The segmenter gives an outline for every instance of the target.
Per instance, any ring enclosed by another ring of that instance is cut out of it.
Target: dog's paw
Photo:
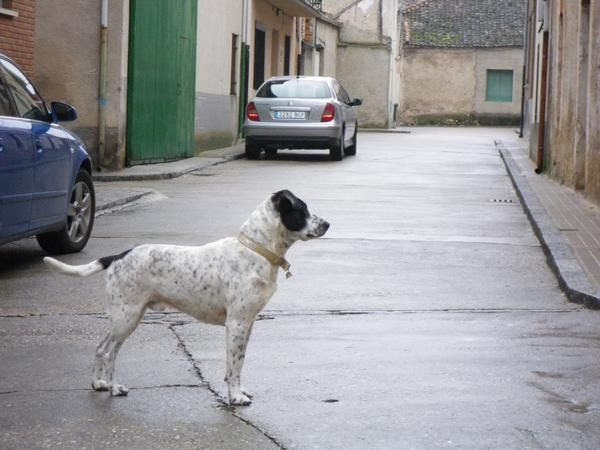
[[[242,394],[246,396],[251,400],[255,397],[245,389],[243,388],[241,388],[241,390]]]
[[[112,396],[127,396],[129,391],[129,389],[123,385],[117,384],[113,384],[110,390],[111,397]]]
[[[104,380],[93,380],[92,383],[92,388],[96,391],[102,392],[103,391],[108,391],[108,383]]]
[[[229,404],[232,406],[247,406],[251,404],[252,403],[251,398],[250,398],[246,395],[242,393],[236,395],[230,396],[229,400]]]

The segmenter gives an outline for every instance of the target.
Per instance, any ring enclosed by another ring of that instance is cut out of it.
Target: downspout
[[[240,62],[240,70],[238,100],[238,139],[243,139],[243,125],[245,117],[245,111],[247,99],[248,67],[247,69],[249,47],[247,43],[248,39],[249,0],[243,0],[242,6],[241,29]]]
[[[98,141],[99,167],[105,165],[106,135],[106,114],[107,100],[106,96],[107,92],[107,63],[108,31],[108,0],[102,0],[101,7],[100,47],[99,89],[98,102]]]
[[[524,42],[524,55],[522,69],[521,97],[521,104],[520,123],[519,138],[523,138],[524,134],[524,125],[525,119],[524,115],[525,111],[525,104],[526,82],[526,72],[528,69],[528,57],[531,50],[529,47],[529,40],[530,26],[532,22],[529,13],[529,6],[530,2],[528,2],[528,10],[526,14],[526,18],[527,22],[525,29]]]
[[[536,166],[535,172],[538,174],[542,173],[544,169],[544,162],[546,127],[546,117],[547,113],[546,109],[547,93],[548,60],[548,48],[549,32],[544,30],[542,40],[542,58],[540,96],[540,114],[538,130],[538,142]]]

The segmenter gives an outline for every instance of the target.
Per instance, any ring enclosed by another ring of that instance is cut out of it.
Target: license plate
[[[274,114],[274,118],[278,120],[302,120],[306,118],[306,112],[302,111],[275,111]]]

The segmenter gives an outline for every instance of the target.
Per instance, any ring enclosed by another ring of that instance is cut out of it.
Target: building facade
[[[594,202],[600,203],[600,6],[596,0],[528,0],[528,31],[525,86],[524,131],[530,142],[530,158],[536,162],[538,172],[545,172],[560,182],[583,193]]]
[[[386,128],[394,126],[399,96],[398,63],[399,47],[400,43],[398,22],[399,0],[322,0],[323,9],[332,20],[341,24],[337,52],[336,77],[352,97],[362,98],[363,103],[358,110],[358,119],[360,127]]]
[[[246,102],[261,82],[272,75],[297,74],[301,51],[300,17],[321,17],[311,0],[226,0],[215,2],[204,0],[179,0],[175,2],[160,0],[71,0],[67,2],[37,2],[35,34],[33,53],[40,56],[32,59],[34,80],[48,99],[65,101],[77,107],[80,119],[69,126],[83,138],[91,152],[96,166],[117,169],[129,165],[161,162],[193,156],[202,151],[234,144],[239,139]],[[12,0],[13,4],[26,4],[27,0]]]
[[[465,123],[500,124],[519,123],[521,108],[521,96],[526,0],[413,0],[406,4],[402,12],[402,32],[400,117],[404,124],[454,124]]]

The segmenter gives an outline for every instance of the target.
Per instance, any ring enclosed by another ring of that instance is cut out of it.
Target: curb
[[[127,174],[126,173],[111,175],[94,174],[92,177],[93,181],[100,182],[131,181],[163,180],[176,178],[195,171],[222,164],[245,157],[245,153],[237,153],[231,156],[221,158],[216,161],[207,161],[187,168],[153,173]]]
[[[125,205],[136,201],[143,197],[156,193],[150,190],[135,194],[112,201],[107,202],[103,204],[96,206],[95,215],[102,211],[113,208]]]
[[[547,263],[557,278],[559,285],[570,302],[583,305],[590,309],[600,310],[600,298],[592,293],[594,289],[579,262],[544,208],[530,186],[511,154],[502,141],[495,141],[495,144],[504,163],[509,176],[515,189],[530,223],[546,255]]]
[[[359,127],[358,130],[359,132],[380,133],[388,133],[407,134],[411,134],[412,130],[407,129],[389,128],[363,128]]]

